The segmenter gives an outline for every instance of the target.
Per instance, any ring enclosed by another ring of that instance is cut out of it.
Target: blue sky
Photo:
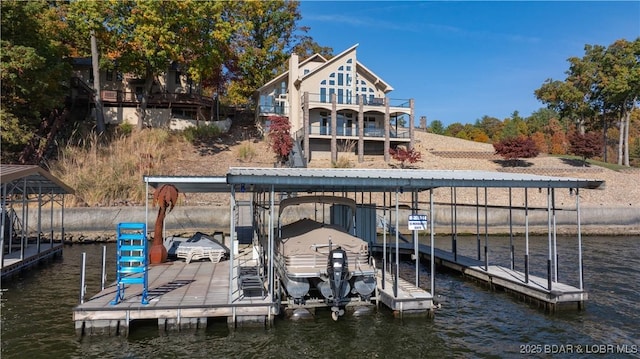
[[[632,40],[640,36],[640,1],[612,2],[570,2],[566,1],[546,2],[484,2],[354,1],[318,1],[302,0],[300,6],[302,17],[300,25],[311,27],[309,35],[322,46],[332,47],[335,55],[356,44],[358,60],[395,88],[388,96],[393,99],[415,98],[415,119],[425,115],[429,122],[436,119],[447,125],[454,122],[471,123],[485,115],[501,119],[508,118],[516,109],[523,118],[544,106],[535,98],[534,91],[540,87],[546,79],[565,80],[569,57],[583,57],[585,44],[608,46],[618,39]]]

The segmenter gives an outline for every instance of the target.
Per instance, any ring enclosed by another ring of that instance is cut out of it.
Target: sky
[[[634,40],[640,36],[640,1],[607,2],[585,1],[519,1],[515,2],[487,1],[460,2],[456,1],[320,1],[302,0],[300,4],[301,19],[299,25],[310,27],[309,35],[320,45],[333,48],[333,53],[337,54],[358,43],[357,59],[395,89],[386,96],[392,99],[414,99],[416,125],[420,116],[426,116],[428,121],[439,120],[446,126],[455,122],[472,123],[486,115],[503,120],[512,116],[515,110],[525,118],[546,105],[537,100],[534,93],[547,79],[565,80],[569,57],[583,57],[585,44],[608,46],[618,39]]]

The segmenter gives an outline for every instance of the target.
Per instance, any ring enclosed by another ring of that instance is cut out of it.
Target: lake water
[[[570,311],[548,314],[503,292],[492,292],[455,274],[436,272],[436,296],[442,307],[435,312],[434,318],[418,317],[398,319],[384,307],[365,317],[347,317],[335,323],[327,312],[310,321],[277,320],[272,328],[228,330],[225,321],[215,322],[199,332],[172,332],[161,336],[155,326],[134,328],[128,337],[76,337],[71,311],[79,302],[81,254],[87,252],[87,298],[100,290],[101,245],[74,245],[65,247],[63,258],[2,283],[1,314],[1,358],[10,358],[270,358],[465,358],[518,357],[528,354],[545,357],[640,357],[640,237],[583,237],[584,281],[589,297],[585,311]],[[562,282],[577,285],[577,255],[575,238],[558,238],[560,261],[559,276]],[[532,274],[546,276],[547,238],[532,238]],[[509,266],[509,237],[490,237],[489,244],[490,262]],[[475,258],[477,237],[458,237],[458,252]],[[114,280],[114,245],[107,244],[108,281]],[[523,239],[516,239],[516,268],[522,267]],[[414,271],[412,263],[404,263],[402,270],[403,276],[411,280]],[[421,268],[421,287],[429,288],[429,270]],[[437,247],[450,249],[450,239],[440,237]]]

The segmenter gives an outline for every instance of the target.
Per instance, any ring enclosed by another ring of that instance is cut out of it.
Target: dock
[[[268,327],[272,325],[275,319],[282,311],[278,297],[270,297],[267,292],[268,282],[261,291],[253,287],[249,290],[243,290],[239,285],[238,269],[254,266],[251,247],[247,247],[239,252],[233,266],[234,276],[230,276],[229,260],[216,263],[206,260],[188,262],[181,260],[171,261],[163,264],[150,266],[148,273],[149,283],[147,297],[149,304],[141,304],[142,285],[130,285],[126,287],[124,300],[116,304],[112,304],[117,290],[115,284],[106,288],[72,310],[76,333],[79,337],[96,335],[127,336],[133,321],[149,320],[156,321],[160,331],[198,330],[206,328],[210,320],[216,318],[226,318],[227,325],[231,328],[247,326]],[[399,281],[397,296],[393,290],[393,279],[388,275],[384,287],[378,275],[378,304],[384,304],[398,316],[415,313],[431,313],[433,302],[431,294],[403,280]]]
[[[127,335],[132,321],[143,320],[156,320],[161,331],[207,328],[208,318],[227,318],[228,326],[270,326],[279,309],[277,303],[268,298],[266,292],[254,291],[243,291],[238,284],[238,268],[250,265],[242,254],[233,265],[234,275],[230,277],[230,266],[229,261],[212,262],[207,260],[186,262],[181,260],[171,261],[158,265],[149,266],[148,304],[141,304],[142,285],[130,285],[126,287],[124,300],[116,304],[111,304],[117,294],[115,284],[106,288],[73,309],[73,318],[77,335]]]
[[[21,271],[22,271],[46,261],[61,257],[63,252],[63,243],[59,242],[47,242],[45,243],[25,243],[25,247],[21,250],[20,248],[14,249],[10,252],[4,254],[1,272],[2,279],[10,277]]]
[[[460,255],[456,255],[443,249],[434,248],[434,261],[437,266],[461,273],[463,276],[471,278],[493,289],[500,289],[513,294],[522,300],[539,304],[547,310],[553,312],[559,309],[583,308],[588,297],[587,292],[571,285],[528,274],[499,265],[488,265],[483,261]],[[430,245],[418,244],[420,261],[430,262],[431,249]],[[410,243],[399,243],[399,253],[410,254],[414,253],[414,245]],[[381,244],[372,245],[372,250],[382,252]],[[396,245],[388,245],[389,250],[393,250]]]

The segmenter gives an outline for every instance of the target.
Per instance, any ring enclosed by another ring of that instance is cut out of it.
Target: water
[[[161,336],[155,326],[135,328],[128,337],[76,337],[71,309],[79,303],[81,252],[87,252],[87,288],[89,297],[100,290],[101,245],[75,245],[65,247],[63,258],[2,284],[1,358],[170,358],[181,357],[204,358],[350,358],[513,357],[532,352],[544,357],[574,357],[592,353],[602,354],[606,357],[640,357],[640,286],[640,237],[584,237],[584,278],[589,297],[586,310],[549,314],[506,293],[489,291],[454,274],[440,273],[436,274],[436,295],[442,306],[432,319],[422,317],[398,319],[389,311],[383,308],[366,317],[349,317],[333,323],[328,312],[311,321],[297,322],[277,319],[273,328],[228,330],[225,321],[215,322],[202,332],[172,332]],[[558,247],[562,265],[559,269],[560,281],[578,285],[576,238],[559,238]],[[531,245],[533,273],[546,277],[547,238],[534,238]],[[490,237],[489,242],[490,262],[509,266],[509,237]],[[476,257],[476,237],[460,237],[457,242],[460,253]],[[113,245],[109,244],[107,252],[109,282],[114,276]],[[516,239],[516,268],[522,266],[523,240]],[[402,269],[403,277],[412,281],[414,266],[406,262]],[[428,271],[421,267],[421,286],[429,288]],[[440,237],[436,246],[446,249],[450,248],[450,239]]]

